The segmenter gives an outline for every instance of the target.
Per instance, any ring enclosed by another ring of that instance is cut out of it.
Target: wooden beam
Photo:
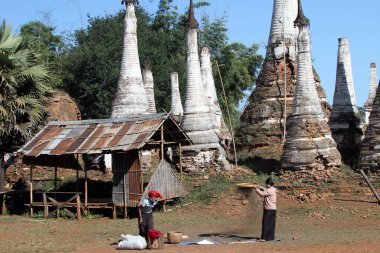
[[[377,199],[380,205],[380,197],[378,193],[372,184],[367,176],[364,172],[365,171],[361,170],[360,171],[363,177],[367,183],[370,188]]]

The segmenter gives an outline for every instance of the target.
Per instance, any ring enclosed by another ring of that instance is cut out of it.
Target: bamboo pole
[[[223,80],[221,74],[219,66],[220,66],[216,60],[216,64],[220,80],[222,87],[223,92],[225,101],[226,103],[227,112],[229,121],[230,129],[232,138],[234,153],[235,163],[236,169],[237,167],[237,156],[235,143],[234,138],[234,132],[232,128],[232,123],[229,108],[228,100],[226,94]]]
[[[283,143],[285,143],[286,139],[286,131],[287,117],[286,112],[287,114],[286,108],[287,110],[287,85],[286,74],[287,70],[286,63],[286,54],[285,35],[285,3],[283,6],[283,21],[282,19],[283,27],[283,45],[284,69],[284,107],[283,114],[284,119],[283,128]]]

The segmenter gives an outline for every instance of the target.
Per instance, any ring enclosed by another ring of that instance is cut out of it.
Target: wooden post
[[[34,165],[32,165],[30,169],[30,216],[33,217],[33,171]]]
[[[140,183],[140,188],[142,194],[144,190],[144,176],[140,168],[140,180],[141,178]],[[141,148],[139,151],[139,160],[141,164],[142,158],[141,160],[142,155],[141,152]],[[141,169],[141,165],[140,163],[140,167]]]
[[[113,203],[113,209],[112,218],[115,219],[116,219],[116,207]]]
[[[55,171],[54,186],[54,191],[57,191],[57,167],[55,167]]]
[[[123,209],[124,207],[124,218],[127,218],[127,207],[126,192],[126,176],[127,176],[129,175],[125,173],[125,172],[124,170],[123,181],[123,203],[124,201],[123,205],[124,203]]]
[[[85,185],[84,185],[85,187],[84,192],[85,190],[84,194],[85,196],[84,195],[85,204],[85,208],[87,211],[88,201],[88,181],[87,174],[87,170],[85,167]]]
[[[76,192],[79,192],[79,170],[77,166],[76,171]]]
[[[164,133],[163,124],[161,127],[161,160],[164,160]]]
[[[43,196],[44,212],[44,218],[47,219],[48,217],[48,210],[47,197],[45,192],[43,192]]]
[[[182,164],[182,145],[183,144],[179,143],[179,154],[180,170],[180,181],[184,180],[183,179],[183,173],[182,169],[183,171]]]
[[[2,214],[3,216],[7,215],[7,211],[6,200],[6,194],[4,191],[3,195],[2,208]],[[1,167],[0,169],[2,169]]]
[[[360,170],[361,173],[363,177],[367,183],[373,193],[379,202],[380,205],[380,197],[375,188],[374,188],[366,174],[365,174],[363,170]]]
[[[77,213],[77,220],[80,221],[81,221],[81,207],[80,196],[77,192],[76,197]]]

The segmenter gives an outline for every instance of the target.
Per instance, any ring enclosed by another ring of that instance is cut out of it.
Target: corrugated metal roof
[[[82,153],[92,154],[109,152],[114,151],[125,151],[135,149],[139,149],[146,144],[153,135],[167,119],[172,121],[167,113],[154,114],[144,115],[140,117],[132,118],[103,119],[95,120],[71,121],[55,121],[51,122],[43,129],[22,148],[24,155],[28,156],[37,157],[41,155],[83,154]],[[179,131],[185,139],[188,139],[187,135],[181,131]]]

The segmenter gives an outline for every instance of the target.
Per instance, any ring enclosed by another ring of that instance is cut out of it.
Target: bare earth
[[[373,196],[347,195],[335,195],[326,200],[310,203],[301,203],[280,194],[276,236],[280,240],[275,242],[259,242],[239,243],[238,237],[227,237],[233,235],[243,237],[260,237],[261,204],[259,199],[252,197],[248,201],[241,195],[232,190],[230,194],[207,205],[197,203],[183,207],[169,207],[169,212],[155,212],[155,219],[156,229],[166,232],[171,231],[180,231],[189,236],[189,240],[200,240],[202,234],[211,234],[210,240],[221,240],[221,244],[204,246],[198,245],[186,246],[165,244],[164,250],[155,250],[159,252],[254,252],[338,252],[380,252],[380,207]],[[0,252],[88,252],[92,253],[109,252],[117,252],[116,246],[121,234],[137,234],[136,219],[121,219],[113,220],[108,218],[84,219],[80,223],[74,220],[60,219],[32,219],[26,216],[0,216]]]

